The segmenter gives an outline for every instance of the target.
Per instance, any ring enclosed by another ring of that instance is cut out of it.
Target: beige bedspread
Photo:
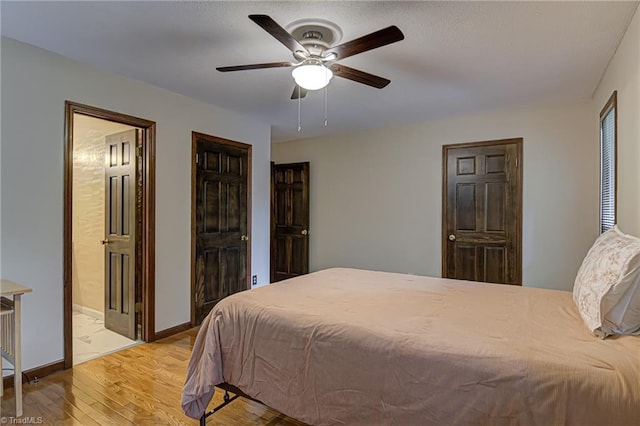
[[[226,381],[280,412],[314,425],[640,425],[640,336],[612,337],[602,341],[591,334],[581,320],[569,292],[478,283],[340,268],[327,270],[230,296],[219,303],[204,321],[194,347],[183,392],[182,406],[187,416],[200,417],[212,395],[214,385]]]

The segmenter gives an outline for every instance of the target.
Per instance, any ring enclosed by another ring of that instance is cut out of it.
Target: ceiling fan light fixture
[[[333,76],[333,72],[319,61],[304,61],[306,62],[292,70],[292,75],[297,85],[307,90],[318,90],[327,86]]]

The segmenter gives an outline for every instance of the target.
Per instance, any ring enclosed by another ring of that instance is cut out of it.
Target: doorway
[[[517,285],[522,285],[522,139],[518,138],[443,146],[442,261],[442,275],[447,278]]]
[[[309,273],[309,162],[287,164],[272,164],[271,169],[271,283]]]
[[[154,338],[153,327],[153,233],[154,123],[108,111],[67,101],[66,106],[65,125],[64,298],[64,358],[65,368]]]
[[[192,137],[192,226],[191,321],[194,326],[200,324],[216,303],[229,295],[251,288],[250,277],[251,157],[251,145],[193,132]]]

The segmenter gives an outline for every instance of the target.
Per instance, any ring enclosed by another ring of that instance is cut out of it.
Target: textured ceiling
[[[0,2],[2,35],[26,42],[94,66],[146,82],[272,123],[272,140],[277,141],[467,114],[489,109],[506,108],[590,98],[633,15],[638,2],[237,2]],[[317,18],[332,21],[342,29],[344,42],[393,24],[404,32],[406,40],[343,60],[343,64],[391,79],[391,85],[380,90],[335,77],[328,87],[329,125],[324,127],[324,91],[310,93],[302,103],[302,132],[297,132],[298,103],[289,99],[294,85],[289,70],[281,68],[224,73],[214,70],[219,66],[291,60],[293,56],[286,48],[246,17],[250,14],[268,14],[282,26],[303,18]]]

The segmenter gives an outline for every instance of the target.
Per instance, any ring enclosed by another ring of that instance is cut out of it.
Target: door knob
[[[450,241],[454,241],[456,240],[456,236],[454,234],[450,234],[448,237],[448,238]]]
[[[106,240],[101,240],[101,244],[103,245],[107,245],[112,243],[112,241],[108,239],[104,239]]]
[[[242,235],[241,237],[241,241],[248,241],[249,239],[247,235]]]
[[[306,236],[307,234],[308,236],[308,230],[304,229],[301,231],[301,234]]]

